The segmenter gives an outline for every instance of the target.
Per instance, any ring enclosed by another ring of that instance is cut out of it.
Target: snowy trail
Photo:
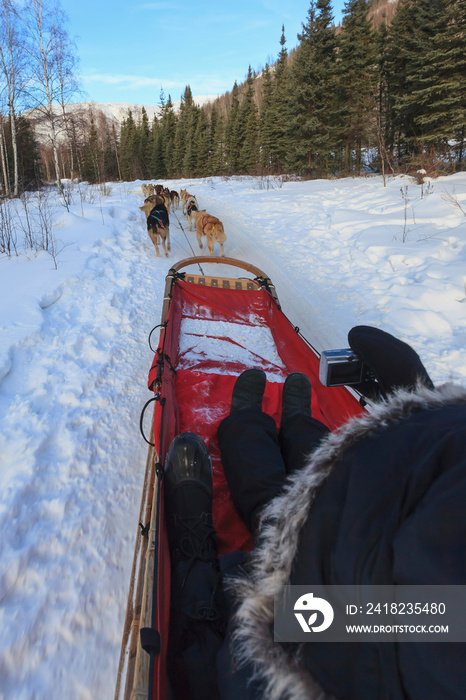
[[[77,201],[69,213],[57,207],[56,234],[66,245],[55,271],[47,254],[0,261],[0,520],[3,535],[0,545],[0,590],[2,633],[0,644],[0,700],[44,700],[53,696],[85,700],[113,697],[147,449],[138,431],[140,409],[150,395],[145,383],[153,355],[146,342],[149,331],[159,323],[166,273],[173,262],[201,252],[180,208],[171,219],[172,250],[168,259],[157,257],[145,230],[140,182],[113,184],[112,195],[81,207]],[[426,197],[412,184],[405,200],[400,193],[404,179],[390,180],[385,189],[380,178],[283,183],[252,178],[214,179],[165,182],[172,189],[186,188],[197,196],[200,205],[223,220],[228,237],[225,254],[258,265],[275,284],[284,311],[318,349],[347,346],[347,330],[360,323],[379,326],[414,345],[436,383],[451,379],[466,383],[466,215],[443,196],[448,191],[466,211],[466,174],[437,179]],[[203,264],[204,272],[235,274],[229,267]]]
[[[137,430],[140,409],[148,394],[144,381],[153,356],[146,343],[148,329],[158,321],[163,272],[154,290],[152,244],[141,236],[140,218],[116,207],[114,213],[121,217],[111,236],[97,241],[80,278],[71,280],[49,299],[40,330],[22,342],[13,355],[12,369],[2,383],[2,394],[14,397],[2,425],[3,494],[0,521],[3,535],[0,550],[3,576],[1,582],[2,622],[11,632],[0,641],[2,698],[49,697],[51,668],[57,666],[53,695],[72,698],[109,697],[115,682],[116,652],[120,642],[145,462],[146,450]],[[77,654],[76,649],[87,649],[86,654]],[[15,623],[19,612],[22,624]]]
[[[391,179],[385,188],[380,177],[367,179],[363,190],[358,179],[290,183],[264,191],[260,179],[244,178],[245,182],[225,184],[218,178],[181,184],[199,197],[199,205],[223,220],[228,237],[225,254],[244,259],[261,267],[274,281],[284,311],[318,349],[347,346],[347,333],[353,325],[364,324],[379,326],[410,343],[421,355],[437,382],[463,378],[466,373],[466,351],[462,350],[466,336],[464,307],[466,278],[460,260],[465,251],[465,217],[445,200],[444,195],[465,184],[464,174],[436,180],[429,195],[422,198],[421,188],[411,184],[405,202],[401,191],[405,186],[402,178]],[[179,186],[179,181],[172,181],[171,186]]]

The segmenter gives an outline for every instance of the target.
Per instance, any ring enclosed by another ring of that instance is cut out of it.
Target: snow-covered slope
[[[171,218],[172,251],[169,258],[156,258],[139,206],[142,200],[141,182],[112,184],[109,197],[83,186],[74,192],[70,213],[57,201],[53,202],[58,269],[49,253],[24,252],[10,259],[0,257],[0,588],[2,631],[0,642],[0,698],[19,700],[113,698],[144,468],[146,450],[138,429],[139,412],[149,395],[145,382],[153,358],[146,341],[149,332],[160,320],[165,276],[171,263],[200,251],[180,209]],[[379,326],[415,346],[436,384],[451,379],[466,385],[466,173],[461,173],[421,187],[404,178],[390,179],[386,188],[380,177],[296,183],[254,178],[212,179],[166,182],[170,188],[187,187],[209,211],[223,219],[227,235],[226,254],[252,262],[263,269],[275,282],[285,313],[318,348],[345,347],[348,329],[359,323]]]
[[[155,115],[159,118],[161,111],[160,105],[144,105],[136,103],[124,103],[116,102],[106,103],[90,101],[90,102],[71,103],[66,105],[66,114],[79,115],[88,122],[91,111],[95,120],[101,113],[112,123],[114,123],[118,132],[123,120],[127,117],[130,110],[136,120],[141,119],[142,109],[144,107],[151,123]],[[47,137],[49,133],[49,128],[40,111],[33,109],[26,113],[33,123],[35,128],[35,132],[39,142],[43,142]],[[216,99],[216,96],[198,96],[193,98],[194,102],[200,106]],[[54,106],[54,112],[61,117],[63,108],[58,104]],[[182,101],[178,100],[173,103],[174,110],[177,111]]]

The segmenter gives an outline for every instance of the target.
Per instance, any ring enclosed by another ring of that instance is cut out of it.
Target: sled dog
[[[196,235],[200,249],[203,249],[202,236],[206,235],[206,245],[209,251],[210,255],[214,255],[213,250],[215,242],[219,243],[221,251],[221,256],[225,256],[224,249],[224,244],[227,239],[224,230],[223,223],[217,218],[207,213],[206,210],[192,211],[192,216],[196,224]]]
[[[192,231],[192,224],[194,220],[193,213],[199,210],[198,209],[198,208],[194,201],[194,197],[193,197],[188,200],[188,201],[186,209],[187,218],[189,223],[189,230]]]
[[[157,257],[160,257],[159,243],[160,240],[166,257],[168,257],[168,252],[171,248],[169,230],[169,218],[167,209],[161,197],[155,197],[155,203],[151,197],[139,208],[146,214],[146,220],[148,233],[155,247]]]
[[[195,205],[196,208],[199,209],[199,206],[196,198],[194,195],[188,194],[185,200],[185,209],[184,213],[188,216],[188,207],[191,205]]]
[[[170,190],[170,196],[172,209],[178,209],[180,204],[180,197],[176,191],[172,190],[171,192]]]

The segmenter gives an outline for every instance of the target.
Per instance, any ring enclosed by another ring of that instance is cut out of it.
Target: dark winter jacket
[[[239,585],[241,601],[236,622],[237,653],[244,662],[254,658],[258,677],[266,686],[264,697],[268,700],[327,700],[332,697],[342,700],[458,700],[466,697],[466,643],[312,643],[286,646],[274,642],[270,634],[274,615],[274,597],[285,584],[407,584],[466,584],[466,389],[447,384],[433,391],[421,387],[413,394],[402,389],[365,416],[350,421],[338,431],[329,435],[312,455],[307,468],[295,474],[285,493],[273,500],[264,513],[263,541],[256,551],[250,573]]]

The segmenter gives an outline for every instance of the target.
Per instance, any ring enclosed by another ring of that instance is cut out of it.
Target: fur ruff
[[[293,561],[297,550],[299,534],[306,521],[317,491],[334,466],[351,447],[380,429],[387,428],[422,410],[436,409],[445,406],[466,404],[466,388],[446,383],[433,391],[419,385],[414,393],[401,389],[392,394],[386,401],[371,405],[371,412],[350,420],[336,431],[325,437],[319,447],[314,451],[305,467],[289,479],[283,494],[275,498],[265,509],[262,515],[261,535],[251,559],[248,575],[234,580],[228,584],[240,602],[235,618],[234,657],[239,666],[254,661],[254,677],[266,682],[263,697],[269,700],[332,700],[306,670],[300,667],[299,645],[293,655],[288,655],[283,646],[273,641],[270,631],[274,615],[274,598],[289,581]],[[293,519],[287,516],[293,512]]]

